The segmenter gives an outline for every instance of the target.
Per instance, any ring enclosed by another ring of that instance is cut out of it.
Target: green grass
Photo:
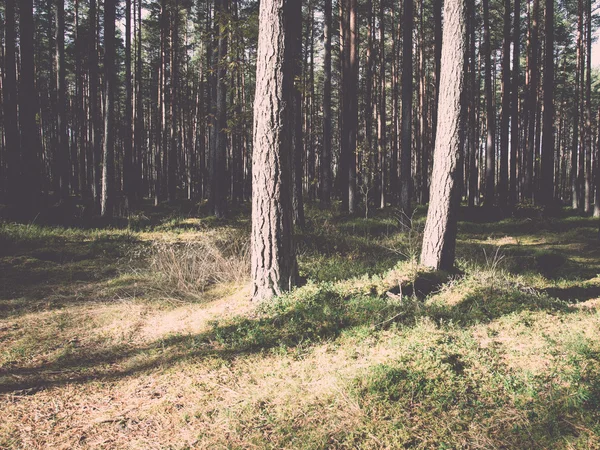
[[[247,206],[234,211],[229,219],[218,222],[191,205],[138,212],[128,223],[112,228],[67,228],[4,223],[0,225],[0,396],[3,420],[0,424],[0,448],[308,448],[600,448],[600,248],[597,244],[597,221],[565,212],[559,218],[547,218],[535,209],[518,210],[516,217],[490,223],[478,212],[462,210],[457,249],[458,273],[436,274],[420,270],[415,263],[425,211],[419,208],[413,218],[414,231],[408,233],[399,226],[395,210],[375,211],[370,219],[347,217],[308,206],[306,228],[298,233],[299,264],[305,285],[267,304],[252,304],[242,275],[230,278],[239,281],[194,286],[193,275],[188,273],[184,290],[173,273],[185,267],[185,258],[175,258],[171,266],[152,264],[154,246],[186,248],[187,243],[200,241],[222,251],[225,259],[238,257],[229,243],[247,240],[250,230]],[[173,269],[169,277],[156,267]]]

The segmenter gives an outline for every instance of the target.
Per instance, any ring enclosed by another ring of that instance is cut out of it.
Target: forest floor
[[[249,210],[235,211],[228,220],[219,221],[183,207],[135,214],[124,227],[96,229],[0,223],[0,448],[46,449],[325,448],[600,448],[600,250],[597,220],[565,213],[559,218],[543,218],[535,209],[519,210],[515,218],[490,223],[483,213],[461,210],[457,254],[459,271],[445,276],[423,272],[416,266],[425,211],[417,210],[410,233],[399,226],[396,210],[377,211],[370,219],[349,217],[309,207],[307,228],[297,236],[302,287],[272,303],[257,305],[249,301],[248,272]]]

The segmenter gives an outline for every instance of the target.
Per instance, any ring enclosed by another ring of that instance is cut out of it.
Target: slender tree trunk
[[[55,159],[58,193],[61,199],[65,199],[69,194],[69,146],[67,132],[66,107],[65,53],[64,42],[65,33],[64,0],[56,0],[55,17],[56,28],[55,29],[55,68],[57,100],[56,110],[57,130],[57,147],[55,153]]]
[[[510,128],[511,126],[510,161],[509,203],[512,208],[517,202],[517,161],[519,145],[519,91],[520,69],[520,0],[515,0],[514,11],[513,38],[513,62],[512,66],[511,117]]]
[[[112,217],[114,210],[115,184],[114,161],[114,144],[115,140],[114,123],[114,110],[115,80],[116,76],[115,61],[116,54],[115,47],[115,30],[116,0],[105,0],[104,7],[104,40],[105,56],[104,60],[105,82],[105,90],[104,94],[105,102],[103,157],[102,186],[101,213],[102,217]]]
[[[500,206],[505,212],[508,206],[509,192],[509,131],[511,91],[510,60],[511,34],[511,0],[504,0],[504,33],[502,64],[502,109],[500,139],[500,167],[498,189],[498,200]]]
[[[15,0],[6,0],[5,9],[5,42],[4,75],[2,90],[4,121],[5,142],[7,169],[7,195],[9,203],[14,207],[19,208],[22,204],[20,199],[21,167],[21,151],[17,111],[17,89],[16,66],[16,38],[15,15]]]
[[[216,9],[216,18],[219,22],[218,55],[217,72],[218,76],[216,98],[216,121],[217,125],[216,136],[216,149],[213,172],[211,193],[213,196],[213,201],[214,213],[217,218],[223,218],[227,213],[227,175],[226,170],[227,148],[227,86],[226,82],[227,68],[226,63],[228,48],[228,40],[227,36],[228,32],[224,29],[227,22],[227,16],[229,12],[229,0],[216,0],[218,6]]]
[[[302,164],[304,149],[304,144],[302,120],[302,86],[301,82],[302,68],[302,6],[300,1],[293,5],[293,16],[297,18],[289,24],[290,39],[293,39],[293,52],[290,53],[291,62],[293,65],[293,77],[294,81],[292,98],[293,104],[293,119],[291,123],[294,127],[291,141],[293,146],[292,173],[293,190],[292,194],[293,210],[293,223],[301,229],[305,226],[304,206],[303,197],[303,168]]]
[[[540,185],[541,189],[540,193],[542,204],[546,206],[551,206],[554,201],[553,193],[554,191],[553,171],[554,165],[554,0],[546,0],[545,35],[545,54],[544,69],[543,92],[544,97],[543,122],[543,137],[542,139]]]
[[[412,64],[413,30],[413,0],[404,0],[403,29],[402,85],[402,136],[400,168],[400,207],[403,215],[402,220],[405,221],[412,215],[411,205],[412,199],[412,172],[411,168],[412,158],[412,115],[413,93],[413,69]]]
[[[379,202],[380,208],[384,208],[386,203],[385,189],[386,181],[386,91],[385,68],[385,45],[384,20],[385,18],[383,1],[380,1],[379,20],[379,91],[378,114],[378,140],[379,168],[378,181],[379,185],[377,189],[380,195]]]
[[[586,75],[585,98],[585,157],[586,161],[585,174],[585,184],[584,213],[591,213],[592,191],[592,121],[591,98],[591,60],[592,28],[591,23],[592,19],[591,10],[591,0],[586,0]]]
[[[464,56],[466,52],[466,36],[464,0],[445,0],[444,15],[445,21],[443,35],[439,105],[437,134],[432,176],[431,197],[425,229],[421,258],[421,264],[436,269],[449,270],[454,266],[457,214],[460,198],[460,187],[459,174],[461,163],[462,151],[460,147],[462,96],[464,81]]]
[[[134,131],[133,126],[133,99],[132,76],[131,64],[132,60],[131,55],[131,0],[126,0],[125,9],[125,91],[126,95],[125,100],[125,114],[124,123],[125,127],[123,155],[123,189],[127,207],[131,206],[133,199],[133,188],[132,184],[133,164],[133,135]]]
[[[323,151],[321,161],[321,202],[324,207],[330,205],[331,191],[331,165],[332,143],[331,129],[332,123],[331,92],[331,52],[332,48],[331,44],[332,30],[332,0],[325,0],[324,13],[324,62],[323,111]]]
[[[20,0],[20,44],[21,68],[19,79],[20,84],[19,95],[19,116],[21,139],[21,164],[22,164],[20,189],[22,193],[22,199],[21,209],[30,215],[37,210],[40,198],[41,188],[41,169],[40,164],[41,148],[39,136],[39,130],[36,120],[38,113],[38,106],[37,93],[35,87],[34,39],[33,0]]]
[[[484,201],[486,206],[495,206],[495,110],[493,96],[491,53],[489,14],[489,0],[482,0],[483,6],[484,38],[482,53],[483,52],[485,68],[485,87],[486,109],[486,127],[487,131],[486,150],[485,192]]]
[[[296,283],[297,269],[292,232],[291,158],[292,138],[290,130],[294,129],[292,108],[295,41],[298,37],[291,34],[290,25],[298,18],[293,15],[295,2],[288,0],[262,0],[260,4],[256,86],[254,113],[253,194],[252,209],[253,222],[251,239],[252,259],[253,299],[259,301],[266,300],[292,288]],[[292,27],[296,32],[298,27]]]

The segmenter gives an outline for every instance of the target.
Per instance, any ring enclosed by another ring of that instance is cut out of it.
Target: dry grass
[[[333,281],[309,280],[308,285],[269,305],[253,306],[247,284],[247,245],[236,229],[137,233],[132,239],[149,242],[139,254],[141,258],[134,266],[124,258],[112,276],[86,282],[86,289],[62,277],[61,303],[38,302],[36,308],[16,309],[0,319],[0,449],[46,449],[407,448],[600,448],[600,338],[599,279],[549,278],[537,273],[511,273],[513,250],[540,249],[532,236],[495,240],[487,247],[488,257],[498,244],[507,258],[486,260],[480,246],[470,255],[462,250],[465,273],[432,290],[427,297],[399,303],[385,294],[397,284],[417,279],[412,262],[404,262],[377,276],[339,277],[334,263],[326,266]],[[323,242],[358,257],[347,263],[359,268],[369,244],[376,254],[394,236],[370,236],[356,223],[361,246],[351,246],[339,223],[331,227]],[[37,285],[22,277],[0,292],[0,305],[29,302],[33,293],[46,286],[44,277]],[[112,254],[103,239],[98,255],[92,254],[86,264],[100,269]],[[568,274],[580,274],[564,244],[545,244],[569,257]],[[324,261],[309,248],[303,257],[301,270]],[[5,257],[27,259],[28,269],[42,264],[26,250]],[[65,269],[76,270],[74,261],[48,266],[52,276]],[[586,249],[585,257],[597,265],[600,255]],[[558,233],[545,235],[544,242],[562,241]],[[375,230],[377,218],[364,223]]]

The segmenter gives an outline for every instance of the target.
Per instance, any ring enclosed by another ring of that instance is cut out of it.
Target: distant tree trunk
[[[462,95],[464,83],[464,56],[466,52],[466,39],[464,0],[446,0],[444,7],[444,22],[438,118],[438,124],[432,175],[431,197],[425,229],[421,258],[422,265],[436,269],[449,270],[454,266],[457,214],[460,198],[460,183],[459,176],[462,151],[460,147]]]
[[[303,196],[303,164],[304,142],[302,120],[302,86],[301,82],[302,68],[302,6],[301,2],[297,2],[288,8],[293,8],[292,16],[297,18],[294,21],[290,22],[288,31],[294,48],[290,50],[289,57],[292,59],[294,84],[292,97],[293,107],[292,113],[294,116],[291,122],[293,125],[291,142],[293,146],[292,173],[292,181],[293,223],[302,229],[305,225],[304,207]]]
[[[331,44],[332,32],[332,0],[325,0],[324,13],[324,62],[323,111],[323,151],[321,161],[321,202],[324,207],[330,205],[331,191],[331,162],[332,144],[331,127],[332,121],[331,98],[331,52],[332,48]]]
[[[513,54],[512,77],[512,97],[510,130],[511,134],[510,155],[510,175],[509,198],[509,203],[511,207],[515,205],[517,201],[517,158],[519,146],[519,91],[520,69],[520,0],[515,0],[514,13],[513,36]]]
[[[483,48],[483,52],[485,68],[485,87],[486,109],[486,127],[487,131],[486,148],[486,161],[485,192],[484,201],[486,206],[491,206],[495,205],[495,109],[493,97],[492,76],[491,51],[490,36],[489,11],[489,0],[482,0],[483,6],[484,37]]]
[[[545,35],[545,54],[543,88],[544,101],[543,118],[543,132],[541,156],[541,175],[540,184],[541,190],[540,195],[542,204],[546,206],[551,206],[554,201],[554,186],[553,182],[554,164],[554,0],[546,0]]]
[[[384,208],[386,203],[385,189],[386,181],[386,91],[385,68],[385,41],[384,26],[385,22],[384,7],[383,1],[380,1],[379,20],[379,94],[377,122],[377,130],[379,162],[379,173],[377,179],[379,185],[377,189],[380,195],[379,202],[380,208]]]
[[[96,215],[100,211],[101,191],[101,187],[102,137],[100,127],[100,118],[98,100],[98,71],[97,26],[97,5],[96,0],[90,0],[89,7],[89,18],[90,22],[88,55],[89,61],[89,91],[90,127],[91,156],[92,164],[92,195],[94,199],[95,211]]]
[[[523,182],[523,196],[525,200],[533,200],[533,176],[535,161],[535,149],[536,121],[538,105],[538,32],[539,10],[539,0],[533,0],[530,31],[529,66],[529,84],[526,104],[528,113],[526,118],[527,122],[527,145],[524,149],[523,168],[524,173]]]
[[[342,16],[341,20],[343,39],[342,78],[344,100],[342,104],[343,111],[342,116],[342,132],[340,162],[339,170],[341,171],[340,183],[342,191],[342,208],[350,213],[354,213],[356,205],[356,151],[358,116],[357,86],[358,78],[358,53],[357,0],[342,0]]]
[[[179,67],[179,1],[175,0],[173,6],[171,16],[171,74],[170,97],[171,121],[169,141],[169,147],[167,159],[167,193],[168,201],[172,202],[176,200],[177,189],[178,155],[179,132],[178,119],[180,114],[178,101]],[[225,56],[227,52],[226,48],[227,44],[227,32],[223,32],[225,43]],[[220,0],[224,3],[229,0]],[[224,98],[225,103],[227,98]]]
[[[104,128],[103,160],[102,183],[101,216],[109,218],[113,216],[114,208],[115,186],[114,161],[114,143],[115,137],[114,126],[114,111],[115,107],[114,103],[116,71],[115,66],[116,51],[115,50],[115,30],[116,0],[105,0],[104,7],[104,42],[105,56],[104,60],[105,82],[105,105]]]
[[[212,185],[211,194],[213,197],[212,205],[213,203],[214,213],[217,218],[223,218],[227,213],[227,175],[226,171],[227,149],[227,87],[226,83],[227,67],[226,63],[228,47],[228,31],[223,29],[226,23],[229,10],[229,0],[216,0],[218,6],[215,12],[215,16],[219,23],[218,53],[217,74],[216,111],[216,147],[215,158],[213,164]]]
[[[64,6],[64,0],[56,0],[55,17],[56,24],[55,33],[55,66],[57,101],[56,110],[57,116],[57,146],[55,154],[55,166],[58,185],[58,193],[61,199],[65,199],[69,194],[69,149],[67,131],[66,108],[66,91],[65,68],[65,29]]]
[[[142,82],[143,72],[142,49],[142,0],[137,0],[137,47],[135,85],[135,104],[136,108],[135,117],[134,153],[137,157],[133,170],[135,178],[133,184],[136,200],[141,200],[142,194],[142,165],[144,150],[143,151],[144,136],[144,114]]]
[[[291,164],[291,131],[295,125],[289,121],[294,117],[292,107],[295,42],[297,37],[290,34],[291,23],[299,18],[292,15],[294,0],[262,0],[260,4],[255,105],[254,110],[253,198],[252,203],[252,261],[253,299],[257,301],[267,300],[292,288],[296,284],[297,270],[292,231]]]
[[[21,161],[22,167],[20,189],[22,193],[22,201],[21,208],[25,213],[32,214],[37,210],[41,188],[41,176],[40,163],[41,149],[39,137],[39,130],[36,119],[38,113],[37,96],[35,85],[33,4],[33,0],[20,0],[20,34],[21,62],[19,98],[19,115],[21,139]]]
[[[378,193],[379,184],[378,180],[379,172],[379,162],[378,155],[373,148],[373,47],[373,4],[372,0],[367,0],[366,8],[367,20],[367,39],[365,69],[365,94],[364,101],[365,105],[364,109],[365,131],[365,144],[364,152],[368,159],[368,165],[363,172],[363,184],[368,190],[372,189],[372,198],[365,198],[365,208],[368,208],[368,203],[374,199],[377,200],[379,196]]]
[[[585,174],[585,184],[584,213],[591,213],[592,191],[592,121],[591,98],[591,63],[592,27],[591,0],[586,0],[586,75],[585,98],[585,157],[586,161]]]
[[[478,162],[479,138],[477,130],[478,124],[477,120],[479,99],[479,92],[477,80],[475,51],[476,47],[475,38],[475,24],[474,15],[475,4],[474,0],[466,0],[467,18],[467,28],[469,48],[468,53],[470,58],[469,65],[469,77],[468,81],[469,99],[468,127],[469,133],[469,148],[468,197],[468,206],[473,207],[479,204],[479,173]]]
[[[15,16],[15,0],[6,0],[5,9],[5,35],[4,76],[2,90],[5,142],[7,169],[7,195],[9,203],[16,208],[21,206],[20,196],[21,170],[21,153],[17,111],[17,89],[16,66],[16,39]]]
[[[404,220],[411,216],[412,184],[412,172],[411,168],[412,158],[412,115],[413,93],[413,66],[412,62],[413,40],[413,0],[404,0],[403,27],[403,40],[402,73],[401,81],[402,87],[402,114],[401,123],[402,135],[400,169],[400,206]]]
[[[125,127],[123,157],[123,189],[127,207],[131,205],[133,198],[133,187],[132,183],[133,165],[133,104],[132,72],[131,67],[132,58],[131,57],[131,0],[126,0],[125,11],[125,90],[126,94],[125,103]]]
[[[500,167],[498,189],[498,200],[500,206],[505,212],[508,206],[509,190],[509,129],[511,92],[510,61],[511,33],[511,0],[504,0],[504,19],[502,67],[502,109],[500,139]]]

